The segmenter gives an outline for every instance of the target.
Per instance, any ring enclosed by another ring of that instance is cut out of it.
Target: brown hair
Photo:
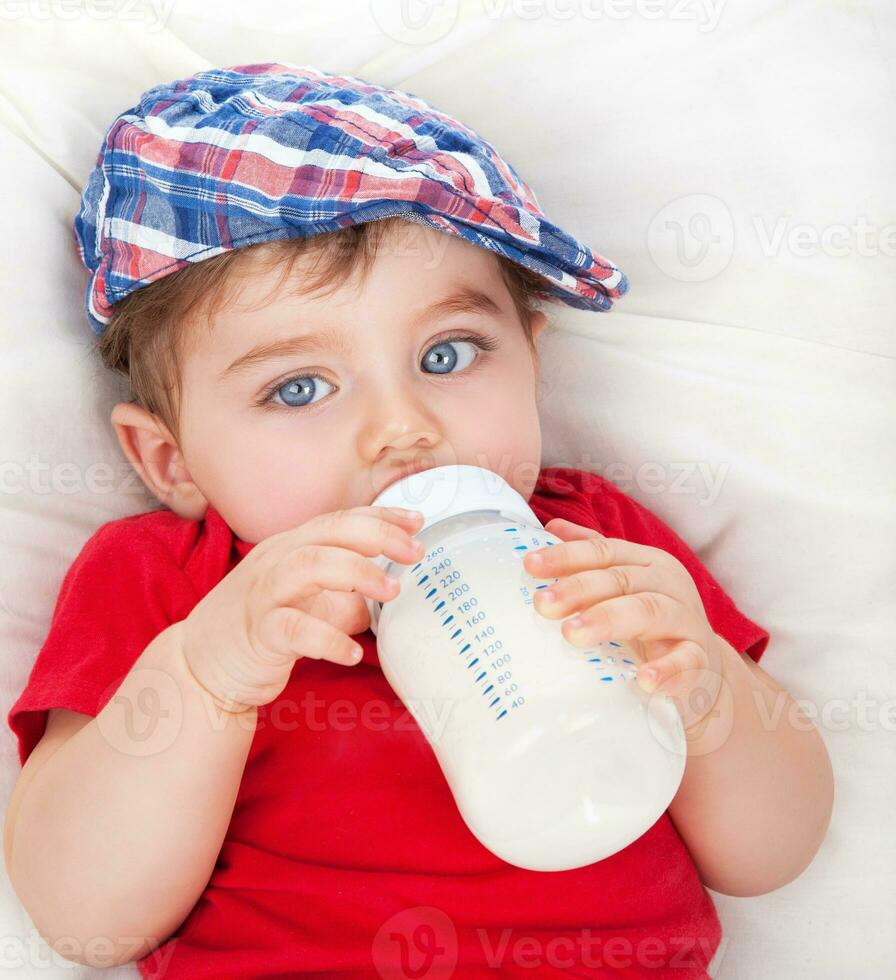
[[[359,270],[362,278],[367,275],[382,238],[405,219],[394,216],[304,238],[281,239],[226,251],[219,255],[189,265],[136,290],[114,305],[109,324],[95,344],[105,366],[128,379],[136,403],[158,417],[178,441],[181,399],[181,359],[189,347],[190,332],[196,333],[197,326],[185,330],[190,314],[205,309],[207,330],[213,314],[225,303],[239,271],[247,260],[259,261],[269,270],[283,264],[280,286],[300,256],[310,254],[316,261],[297,286],[303,292],[332,292]],[[499,254],[493,253],[515,306],[529,346],[534,351],[531,323],[548,280]]]

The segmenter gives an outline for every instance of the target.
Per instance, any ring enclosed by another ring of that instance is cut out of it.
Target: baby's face
[[[401,232],[383,239],[365,283],[359,287],[356,277],[325,296],[299,295],[294,285],[309,261],[302,255],[278,291],[281,269],[246,268],[231,301],[212,318],[210,331],[200,330],[184,358],[180,448],[191,479],[239,537],[253,544],[328,511],[368,505],[402,466],[477,465],[496,471],[528,501],[538,477],[542,440],[536,405],[536,362],[494,257],[482,248],[409,222]],[[463,291],[487,297],[485,308],[429,310]],[[249,352],[293,342],[295,347],[248,358]],[[495,344],[495,350],[478,350],[476,337]],[[540,312],[532,327],[536,336],[545,323]],[[323,342],[323,332],[339,343],[335,348]],[[471,339],[446,341],[462,333]]]

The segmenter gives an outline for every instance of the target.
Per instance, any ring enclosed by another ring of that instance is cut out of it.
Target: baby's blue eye
[[[497,341],[493,338],[480,338],[473,335],[459,337],[450,337],[438,342],[429,348],[422,363],[427,369],[427,373],[440,374],[448,374],[457,373],[457,364],[461,365],[460,370],[467,368],[476,358],[475,349],[490,351],[497,349]],[[311,373],[291,378],[271,388],[261,399],[262,404],[270,403],[276,406],[283,406],[291,408],[303,408],[321,399],[313,397],[318,391],[318,382],[334,387],[319,374]],[[473,352],[466,360],[455,353],[454,346],[459,344],[473,348]],[[275,396],[279,396],[279,400],[275,400]]]
[[[424,358],[423,364],[433,368],[433,373],[452,373],[453,369],[458,362],[458,358],[451,346],[455,344],[464,343],[471,347],[478,346],[471,340],[458,338],[443,340],[431,347]],[[467,367],[475,358],[475,353],[466,364],[462,367]]]
[[[286,407],[303,407],[314,402],[313,396],[319,388],[317,382],[329,383],[319,375],[311,374],[289,380],[271,393],[271,400],[275,394],[279,395]]]

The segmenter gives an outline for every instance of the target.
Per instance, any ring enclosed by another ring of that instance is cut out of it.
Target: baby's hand
[[[561,630],[568,641],[583,648],[601,641],[615,640],[628,642],[642,662],[638,668],[636,681],[648,694],[658,691],[674,700],[686,730],[702,721],[716,704],[722,681],[722,642],[709,624],[697,586],[683,564],[665,550],[605,536],[596,531],[557,517],[544,526],[564,543],[527,552],[523,564],[532,577],[560,579],[535,595],[536,611],[553,620],[577,613],[562,624]]]
[[[296,659],[303,656],[349,665],[359,662],[360,647],[349,636],[367,629],[371,621],[362,594],[384,603],[399,593],[398,582],[365,556],[385,555],[397,562],[414,563],[423,556],[422,542],[410,536],[421,520],[400,509],[366,506],[319,515],[297,527],[260,541],[223,580],[195,606],[181,625],[183,654],[191,673],[221,709],[237,713],[273,701],[285,687]]]

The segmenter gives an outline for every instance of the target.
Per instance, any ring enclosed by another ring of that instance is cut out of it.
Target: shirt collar
[[[232,530],[224,519],[216,509],[209,503],[205,516],[206,523],[210,526],[217,526],[227,529],[231,536],[233,548],[240,558],[244,557],[255,547],[255,543],[247,542],[243,540]]]

